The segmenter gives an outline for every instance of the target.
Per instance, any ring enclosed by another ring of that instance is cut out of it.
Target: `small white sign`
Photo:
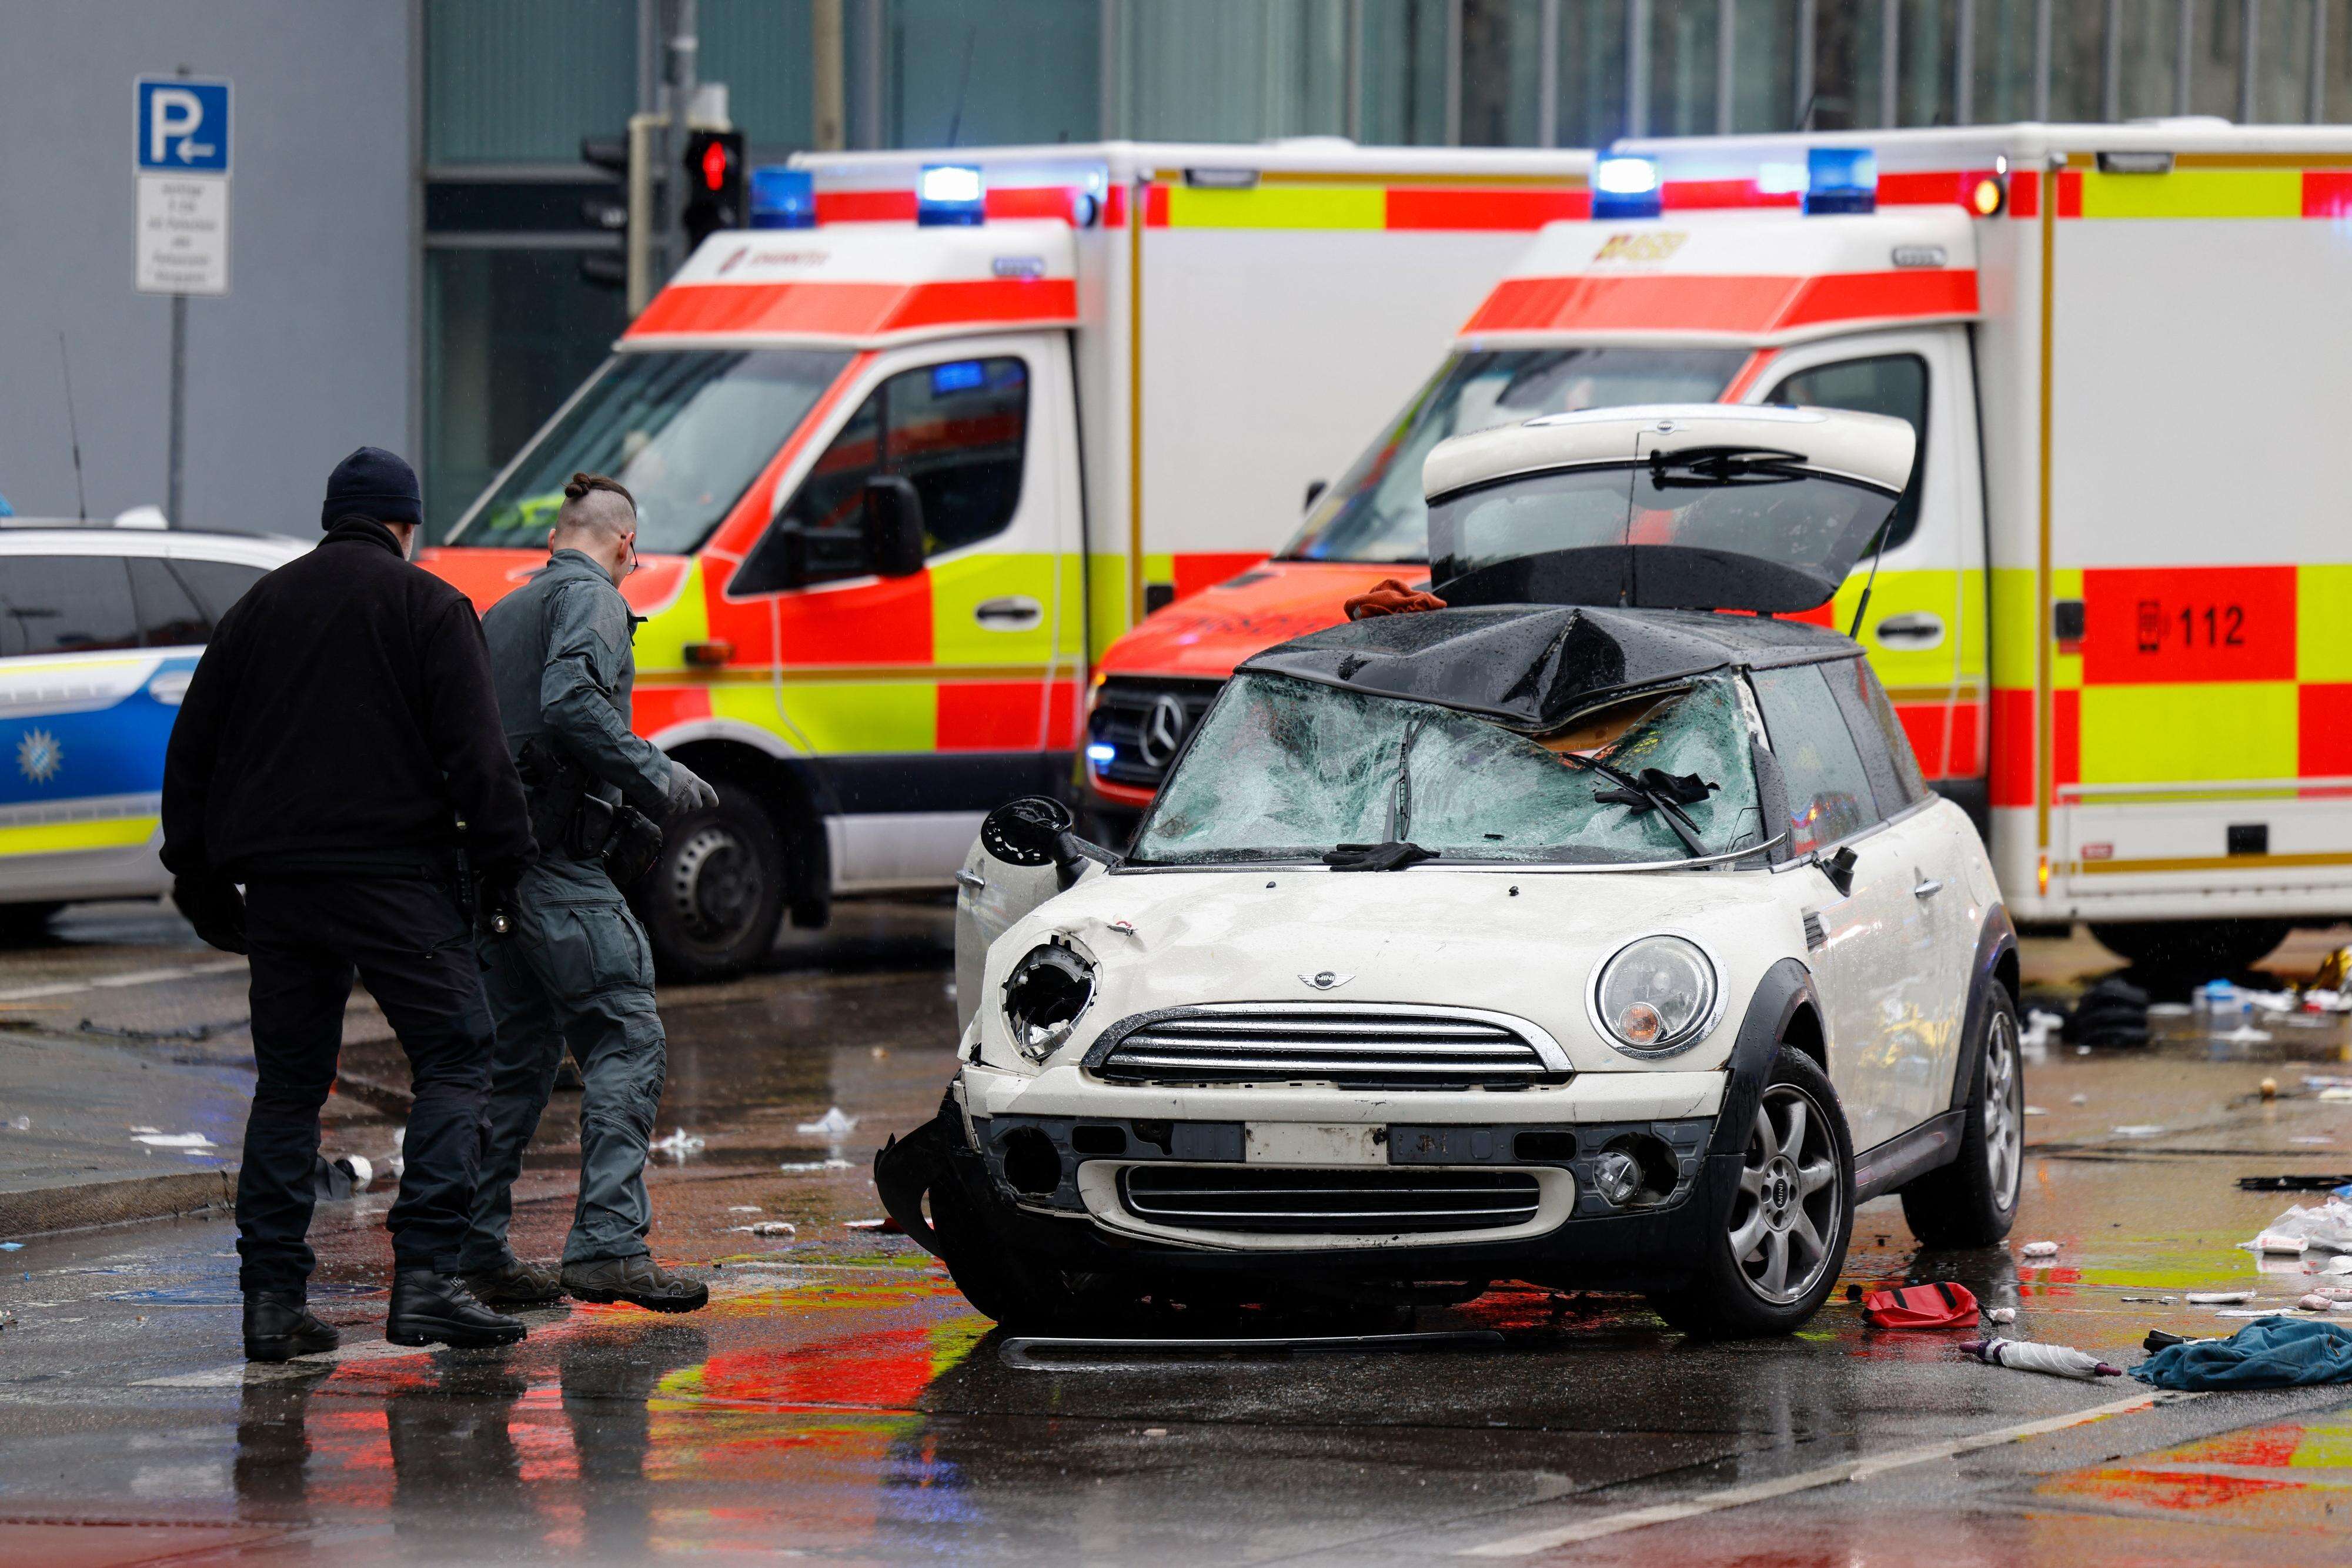
[[[135,287],[142,293],[224,296],[228,290],[228,178],[216,175],[140,173],[137,177]]]

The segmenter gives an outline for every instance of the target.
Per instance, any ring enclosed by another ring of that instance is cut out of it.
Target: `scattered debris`
[[[2266,1076],[2261,1080],[2258,1088],[2261,1098],[2266,1101],[2276,1099],[2280,1088],[2275,1078]]]
[[[2254,1293],[2251,1291],[2231,1291],[2189,1292],[2184,1298],[2188,1304],[2218,1306],[2237,1305],[2252,1302]]]
[[[192,1150],[208,1149],[219,1146],[202,1133],[163,1134],[152,1128],[133,1130],[133,1141],[156,1148]]]
[[[2158,1387],[2184,1390],[2299,1386],[2352,1381],[2352,1330],[2331,1322],[2269,1316],[2248,1325],[2225,1340],[2194,1342],[2162,1348],[2132,1370],[2134,1377]]]
[[[829,1109],[825,1115],[814,1122],[797,1124],[796,1131],[803,1135],[823,1137],[836,1144],[843,1140],[857,1124],[857,1118],[846,1116],[837,1105]]]
[[[1874,1291],[1864,1293],[1862,1300],[1865,1320],[1871,1326],[1885,1329],[1937,1329],[1963,1325],[1978,1317],[1979,1310],[1976,1297],[1966,1288],[1955,1283],[1939,1281],[1887,1291]]]
[[[2242,1244],[2260,1253],[2269,1254],[2299,1255],[2308,1249],[2309,1243],[2305,1238],[2265,1231],[2259,1234],[2251,1244]]]
[[[2352,1103],[2352,1087],[2329,1087],[2319,1092],[2317,1098],[2324,1103]]]
[[[2315,1291],[2304,1295],[2297,1302],[2298,1307],[2308,1312],[2352,1311],[2352,1301],[2340,1301],[2325,1293]]]
[[[2136,1124],[2116,1125],[2110,1129],[2114,1135],[2131,1138],[2143,1138],[2159,1135],[2168,1130],[2162,1124]]]
[[[2085,1093],[2078,1092],[2070,1097],[2070,1104],[2076,1106],[2082,1106],[2088,1104],[2088,1098]]]
[[[2027,1011],[2020,1043],[2029,1063],[2034,1063],[2045,1059],[2049,1045],[2060,1037],[2066,1022],[2064,1014],[2033,1007]]]
[[[1164,1427],[1150,1427],[1144,1429],[1142,1435],[1147,1437],[1155,1438],[1169,1437],[1169,1429]]]
[[[2048,1115],[2046,1109],[2037,1105],[2028,1104],[2023,1109],[2023,1115],[2030,1117]]]
[[[760,1213],[763,1211],[761,1206],[756,1205],[730,1206],[727,1211],[730,1213]]]
[[[690,1155],[700,1152],[708,1145],[702,1136],[688,1134],[682,1128],[674,1130],[668,1137],[655,1141],[649,1145],[649,1152],[665,1154],[680,1160]]]
[[[846,1228],[873,1231],[882,1234],[905,1234],[903,1229],[893,1218],[886,1216],[881,1218],[856,1219],[844,1222]]]
[[[13,1241],[0,1242],[0,1251],[13,1251],[21,1249],[24,1243]]]
[[[1982,1317],[1985,1322],[2001,1325],[2014,1323],[2019,1314],[2017,1309],[2007,1307],[1995,1307],[1983,1310]]]
[[[2289,1143],[2299,1145],[2332,1145],[2335,1141],[2331,1135],[2318,1134],[2320,1135],[2296,1135],[2290,1138]]]
[[[31,1127],[31,1120],[29,1115],[18,1115],[12,1120],[9,1124],[12,1129],[18,1131],[28,1131]]]
[[[2061,1250],[2058,1242],[2047,1240],[2038,1240],[2024,1244],[2020,1249],[2021,1256],[2028,1258],[2046,1258],[2054,1256]]]
[[[2241,1244],[2242,1249],[2260,1252],[2299,1253],[2308,1249],[2338,1253],[2352,1253],[2352,1200],[2332,1196],[2323,1203],[2310,1207],[2297,1205],[2273,1218],[2252,1242]]]
[[[2083,1380],[2122,1375],[2122,1370],[2075,1348],[1996,1337],[1990,1340],[1966,1342],[1959,1348],[1984,1364]]]
[[[2352,1183],[2352,1175],[2289,1174],[2285,1175],[2242,1176],[2236,1181],[2239,1190],[2253,1192],[2273,1191],[2324,1191]]]
[[[2126,1295],[2119,1298],[2120,1301],[2132,1303],[2173,1304],[2177,1300],[2172,1296],[2143,1296]]]
[[[797,1237],[797,1228],[793,1223],[778,1220],[762,1220],[749,1224],[729,1227],[730,1232],[745,1233],[760,1237]]]
[[[373,1180],[373,1162],[359,1155],[347,1155],[330,1159],[322,1155],[314,1156],[312,1177],[315,1197],[324,1201],[341,1201],[365,1191]]]
[[[778,1168],[782,1173],[795,1174],[850,1168],[851,1162],[838,1157],[819,1161],[788,1162],[782,1163]]]
[[[2352,1255],[2335,1257],[2321,1266],[2318,1271],[2324,1274],[2352,1274]]]

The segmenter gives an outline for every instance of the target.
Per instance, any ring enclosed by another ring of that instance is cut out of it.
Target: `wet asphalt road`
[[[1040,1365],[976,1316],[919,1249],[852,1223],[878,1215],[866,1166],[881,1137],[927,1116],[949,1070],[952,1011],[943,908],[871,905],[736,983],[665,990],[673,1071],[658,1129],[703,1139],[656,1166],[656,1253],[710,1280],[712,1307],[684,1318],[586,1306],[533,1314],[531,1339],[511,1353],[398,1352],[382,1342],[384,1190],[320,1208],[314,1302],[346,1331],[347,1349],[321,1365],[248,1370],[237,1357],[233,1226],[215,1218],[35,1239],[0,1260],[0,1552],[19,1563],[635,1561],[708,1551],[862,1562],[1724,1563],[2342,1562],[2352,1520],[2352,1389],[2154,1401],[2128,1379],[2084,1385],[1971,1364],[1950,1348],[1961,1335],[1874,1333],[1840,1299],[1794,1339],[1718,1347],[1686,1343],[1629,1299],[1503,1291],[1414,1325],[1500,1330],[1500,1349],[1251,1359],[1117,1356]],[[2020,1312],[2018,1332],[2130,1363],[2147,1327],[2225,1333],[2237,1324],[2165,1296],[2237,1287],[2284,1307],[2300,1292],[2299,1263],[2262,1270],[2237,1245],[2293,1199],[2236,1191],[2239,1174],[2352,1167],[2352,1108],[2298,1092],[2305,1071],[2347,1071],[2344,1032],[2324,1026],[2225,1046],[2185,1038],[2147,1052],[2055,1053],[2030,1071],[2026,1204],[2011,1249],[1967,1255],[1920,1251],[1890,1199],[1861,1211],[1848,1280],[1953,1279]],[[86,1018],[122,1048],[232,1065],[243,1049],[241,976],[214,969],[62,995],[43,1028]],[[171,918],[120,906],[71,919],[50,946],[0,956],[0,988],[90,983],[217,960]],[[377,1018],[357,1003],[331,1148],[389,1153],[404,1080]],[[558,1096],[520,1197],[518,1245],[551,1257],[569,1217],[570,1098]],[[2052,980],[2103,962],[2084,943],[2038,947],[2032,967]],[[835,1105],[856,1124],[837,1140],[804,1130]],[[2016,1247],[2046,1238],[2059,1255],[2028,1263]]]

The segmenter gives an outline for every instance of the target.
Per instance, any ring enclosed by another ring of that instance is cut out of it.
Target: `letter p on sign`
[[[141,78],[136,80],[135,164],[139,172],[227,174],[230,165],[230,85],[226,82],[206,82],[171,78]]]

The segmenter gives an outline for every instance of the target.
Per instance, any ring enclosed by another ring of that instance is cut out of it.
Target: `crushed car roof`
[[[1487,716],[1517,730],[1543,734],[1614,694],[1689,678],[1716,670],[1812,663],[1857,655],[1859,645],[1834,632],[1804,622],[1694,612],[1518,605],[1476,607],[1377,617],[1326,629],[1264,651],[1242,664],[1240,671],[1282,674],[1364,694],[1431,703]]]

